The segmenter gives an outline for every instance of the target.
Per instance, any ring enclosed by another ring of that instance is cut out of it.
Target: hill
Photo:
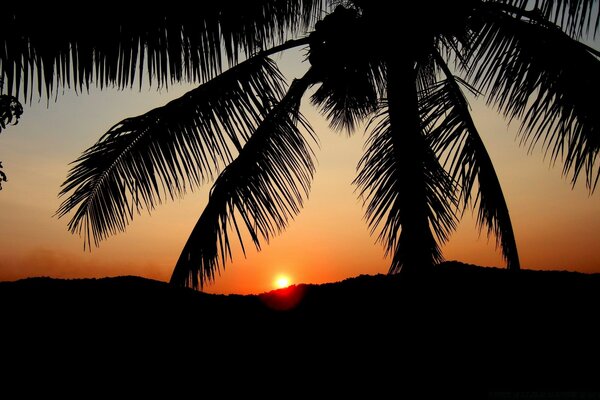
[[[259,393],[271,382],[282,382],[297,388],[326,387],[338,394],[340,390],[400,390],[429,382],[419,390],[477,389],[494,393],[517,389],[588,390],[598,387],[600,351],[598,312],[600,301],[600,274],[589,275],[569,272],[513,271],[446,263],[430,272],[407,276],[362,276],[335,283],[319,285],[300,285],[255,296],[205,294],[138,277],[67,280],[36,278],[0,283],[0,302],[3,306],[2,343],[8,346],[3,358],[14,376],[47,376],[57,372],[56,365],[63,365],[61,375],[108,382],[135,375],[143,378],[172,374],[205,382],[220,378],[249,379]],[[222,392],[240,388],[223,386]]]

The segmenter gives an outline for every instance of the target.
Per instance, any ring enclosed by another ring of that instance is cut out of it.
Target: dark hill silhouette
[[[430,272],[391,276],[361,276],[334,283],[319,285],[300,285],[255,296],[206,294],[138,277],[68,280],[36,278],[0,283],[0,301],[3,306],[2,343],[9,351],[3,362],[15,376],[37,377],[52,374],[112,384],[140,375],[143,379],[175,372],[179,379],[247,379],[254,383],[244,389],[259,392],[283,379],[300,390],[349,391],[366,389],[371,393],[394,393],[418,386],[423,393],[432,390],[473,389],[491,391],[535,389],[589,390],[598,385],[600,346],[597,318],[600,301],[600,275],[566,272],[514,271],[478,267],[449,262]],[[241,390],[242,386],[229,385],[219,391]],[[292,297],[294,308],[284,310]]]

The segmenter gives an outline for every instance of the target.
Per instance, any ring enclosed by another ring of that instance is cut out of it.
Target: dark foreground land
[[[137,382],[146,386],[166,381],[166,376],[179,378],[179,386],[203,390],[216,388],[226,399],[228,391],[273,394],[269,388],[284,386],[297,393],[319,389],[319,398],[344,394],[371,393],[364,398],[396,397],[394,392],[421,390],[421,395],[402,398],[440,398],[426,395],[431,391],[479,391],[489,398],[504,398],[502,392],[518,390],[598,390],[600,385],[600,276],[561,272],[510,271],[446,263],[430,273],[411,276],[364,276],[326,285],[302,285],[257,296],[229,296],[205,294],[138,277],[74,280],[39,278],[0,283],[2,365],[5,379],[49,379],[57,386],[75,381],[100,386]]]

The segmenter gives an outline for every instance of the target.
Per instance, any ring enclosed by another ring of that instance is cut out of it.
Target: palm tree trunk
[[[429,223],[429,214],[426,187],[425,155],[426,145],[421,130],[421,124],[419,115],[415,64],[410,57],[400,58],[396,56],[389,58],[387,63],[388,85],[388,105],[395,157],[400,166],[398,169],[399,193],[396,201],[400,202],[400,219],[401,231],[390,270],[390,273],[411,271],[417,268],[423,268],[428,269],[441,260],[441,254],[431,230]]]

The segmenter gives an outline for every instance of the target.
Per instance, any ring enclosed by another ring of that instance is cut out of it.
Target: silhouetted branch
[[[3,6],[0,21],[0,77],[4,77],[8,94],[30,98],[37,89],[37,95],[50,97],[62,87],[71,87],[82,92],[95,82],[99,87],[114,86],[121,88],[130,87],[145,80],[160,87],[176,82],[206,82],[226,69],[238,64],[239,60],[280,44],[293,37],[304,34],[327,7],[327,0],[220,0],[196,3],[192,9],[182,4],[171,7],[140,7],[133,3],[121,3],[116,11],[113,7],[94,7],[92,18],[83,10],[77,15],[53,4],[37,4],[34,12],[28,3],[10,2]]]
[[[313,153],[302,131],[306,132],[310,139],[315,139],[314,134],[299,112],[301,97],[313,81],[311,70],[302,79],[294,81],[286,95],[270,112],[257,128],[236,159],[225,168],[211,189],[209,201],[193,230],[179,258],[171,278],[171,283],[201,289],[206,281],[210,282],[231,256],[231,242],[228,231],[233,228],[244,250],[243,242],[236,214],[241,218],[255,246],[260,249],[260,240],[268,242],[271,237],[284,229],[289,221],[298,213],[309,190],[314,170]]]
[[[383,225],[378,239],[385,244],[387,253],[393,255],[390,273],[426,268],[442,261],[443,257],[432,230],[440,241],[445,241],[456,226],[456,219],[453,209],[456,205],[455,190],[451,179],[440,165],[436,156],[425,141],[423,126],[420,122],[415,78],[416,72],[410,64],[399,65],[392,61],[387,64],[388,96],[387,108],[379,115],[380,121],[370,135],[365,153],[359,162],[359,174],[355,182],[361,189],[360,194],[367,204],[366,217],[373,232],[378,226]]]
[[[598,157],[600,149],[600,98],[595,94],[600,92],[600,59],[585,46],[567,36],[559,29],[517,19],[502,13],[483,13],[480,27],[476,25],[477,35],[469,56],[474,67],[468,76],[481,90],[488,93],[488,101],[494,104],[508,117],[521,119],[522,142],[528,144],[530,150],[540,144],[553,163],[560,158],[563,162],[563,173],[571,175],[571,183],[575,184],[580,174],[584,171],[587,189],[594,191],[600,176]]]
[[[478,182],[478,192],[472,206],[479,208],[477,221],[480,229],[486,225],[489,234],[493,233],[509,269],[519,269],[520,265],[516,242],[508,209],[499,180],[484,144],[471,116],[468,103],[456,79],[439,53],[435,53],[436,62],[443,72],[446,79],[438,84],[430,93],[421,100],[421,110],[424,119],[434,126],[429,135],[432,148],[441,156],[445,156],[446,164],[454,180],[459,183],[465,210],[468,207],[476,178]]]
[[[212,179],[213,175],[232,159],[231,151],[239,150],[283,94],[283,78],[272,61],[259,55],[242,63],[164,106],[137,117],[125,119],[113,127],[75,162],[63,186],[61,196],[71,193],[56,212],[61,217],[76,209],[69,223],[70,230],[84,236],[87,244],[97,244],[108,236],[124,230],[134,216],[134,211],[151,210],[166,199],[180,196],[190,189]]]

